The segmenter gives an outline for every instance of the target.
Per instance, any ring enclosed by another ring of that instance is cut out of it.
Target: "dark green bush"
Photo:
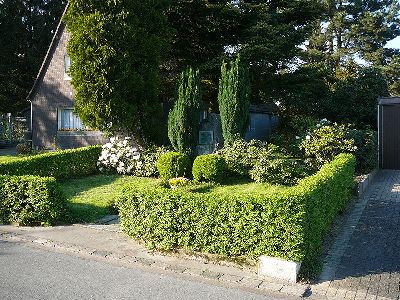
[[[177,177],[187,176],[189,173],[190,165],[191,161],[189,156],[185,154],[178,152],[168,152],[161,155],[157,162],[157,169],[162,179],[166,180]]]
[[[377,167],[378,161],[378,143],[377,132],[370,129],[358,130],[360,129],[353,129],[349,131],[348,136],[353,139],[356,147],[355,153],[356,161],[356,172],[359,174],[364,174],[368,173]]]
[[[306,165],[304,160],[300,159],[281,158],[273,159],[262,157],[255,163],[254,167],[250,172],[251,178],[257,182],[267,182],[273,184],[289,185],[293,185],[297,183],[299,179],[306,177],[309,173]]]
[[[122,229],[131,236],[143,240],[151,246],[161,249],[172,249],[178,247],[235,257],[243,256],[256,258],[262,254],[297,261],[303,261],[302,272],[307,276],[314,274],[318,268],[318,260],[323,239],[333,219],[350,197],[353,184],[354,168],[355,161],[351,154],[341,154],[330,163],[325,165],[317,174],[301,180],[299,184],[268,196],[257,194],[242,193],[216,194],[211,192],[199,193],[179,189],[175,190],[160,187],[146,188],[126,188],[117,203],[120,212]]]
[[[203,181],[210,182],[222,182],[226,176],[226,171],[227,169],[225,161],[222,156],[214,154],[210,154],[208,155],[200,155],[194,160],[192,172],[194,180],[199,182]]]
[[[98,172],[97,166],[96,164],[101,152],[101,146],[91,146],[82,148],[39,154],[34,156],[26,157],[16,160],[4,162],[0,163],[0,174],[15,175],[23,175],[48,176],[54,177],[58,179],[63,179],[67,178],[84,176],[94,174]]]
[[[64,198],[61,196],[59,188],[55,178],[48,177],[28,176],[16,176],[0,175],[0,221],[6,223],[17,223],[21,225],[52,225],[63,215],[65,207]]]
[[[30,154],[32,151],[31,144],[28,142],[24,142],[26,143],[21,143],[16,146],[16,150],[17,154]]]

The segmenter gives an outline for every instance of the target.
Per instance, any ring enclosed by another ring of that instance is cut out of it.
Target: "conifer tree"
[[[197,144],[199,125],[201,102],[200,80],[199,71],[195,71],[191,68],[187,68],[181,75],[179,85],[177,100],[172,110],[170,111],[168,119],[168,136],[173,147],[177,151],[189,153],[193,153]]]
[[[223,136],[225,143],[229,143],[238,136],[240,137],[244,137],[248,123],[250,100],[250,85],[248,68],[241,63],[240,56],[236,57],[238,58],[230,63],[223,62],[221,69],[221,76],[219,86],[218,100],[222,126]]]

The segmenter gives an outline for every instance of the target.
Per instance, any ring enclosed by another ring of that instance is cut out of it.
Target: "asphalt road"
[[[110,264],[102,261],[90,260],[62,253],[52,252],[39,248],[33,248],[22,244],[0,241],[0,300],[14,299],[132,299],[227,299],[231,300],[238,299],[284,299],[253,293],[249,291],[232,287],[217,286],[204,282],[190,280],[167,274],[154,273]]]

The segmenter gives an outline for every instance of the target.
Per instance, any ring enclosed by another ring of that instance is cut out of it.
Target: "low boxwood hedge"
[[[65,205],[65,201],[61,194],[55,178],[49,177],[27,176],[16,176],[0,175],[0,223],[17,223],[21,225],[53,225],[64,213]]]
[[[185,190],[173,190],[161,187],[137,189],[127,187],[117,202],[120,212],[122,229],[132,237],[144,240],[147,244],[160,249],[172,249],[176,247],[225,255],[230,257],[243,256],[256,258],[261,255],[267,255],[295,261],[303,261],[302,268],[303,274],[308,277],[318,270],[318,258],[324,237],[333,219],[342,208],[350,196],[353,181],[355,161],[351,154],[341,154],[314,175],[301,180],[299,184],[267,197],[259,195],[231,193],[225,195],[209,193],[189,193]]]
[[[79,177],[94,174],[98,172],[97,166],[96,164],[101,152],[101,146],[92,146],[82,148],[45,153],[27,157],[16,160],[1,162],[0,165],[0,174],[13,175],[23,175],[50,176],[58,179],[62,179],[74,177]]]

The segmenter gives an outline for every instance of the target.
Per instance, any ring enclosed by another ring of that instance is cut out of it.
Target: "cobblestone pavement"
[[[388,170],[381,170],[375,180],[359,200],[334,244],[324,264],[324,268],[320,277],[320,283],[312,287],[313,292],[326,296],[330,299],[400,299],[400,171]]]

